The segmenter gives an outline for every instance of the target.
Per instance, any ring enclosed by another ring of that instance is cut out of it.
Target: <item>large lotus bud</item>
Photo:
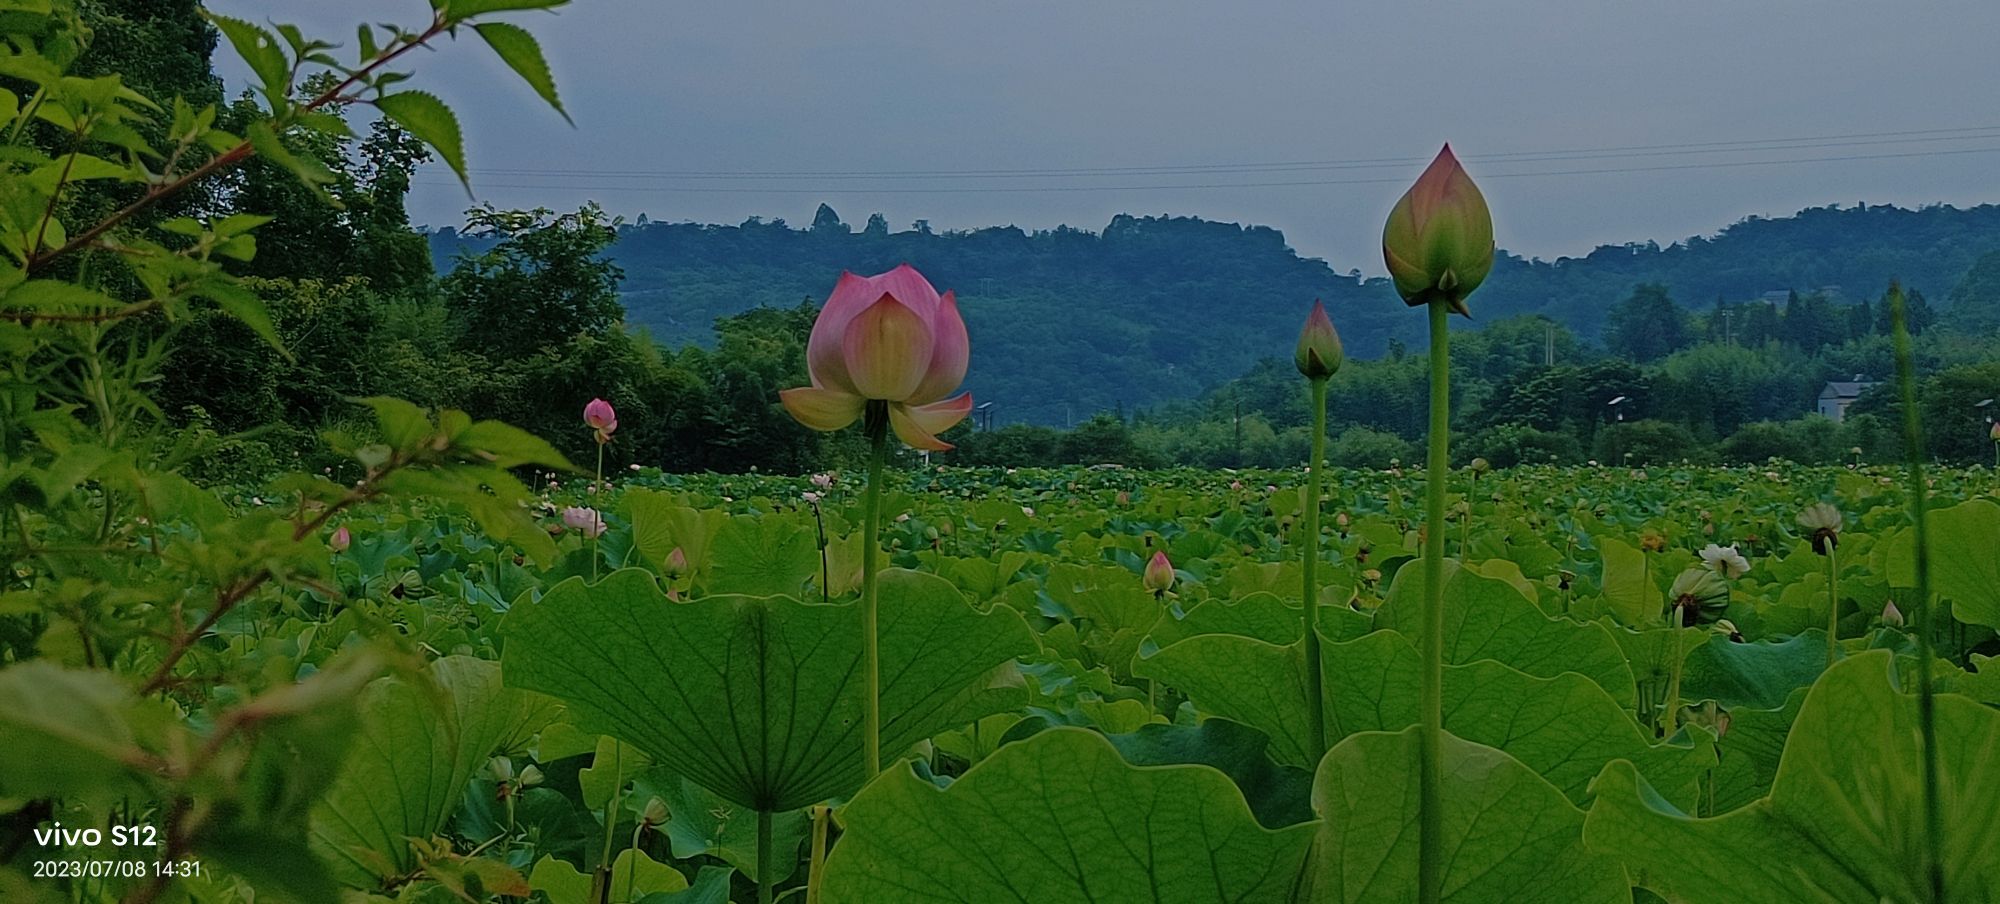
[[[584,409],[584,420],[595,432],[599,443],[607,442],[618,426],[615,411],[608,401],[595,397]]]
[[[1312,380],[1323,380],[1333,375],[1343,363],[1344,355],[1340,340],[1321,301],[1316,300],[1301,332],[1295,352],[1295,364],[1300,373]]]
[[[1164,551],[1156,551],[1145,568],[1142,581],[1144,587],[1156,595],[1163,594],[1172,588],[1175,581],[1175,574],[1173,566]]]
[[[1483,281],[1493,265],[1494,245],[1491,216],[1483,197],[1447,144],[1414,185],[1403,195],[1388,217],[1383,234],[1384,257],[1397,291],[1410,307],[1440,301],[1454,312],[1470,316],[1464,301]]]
[[[795,420],[821,432],[843,429],[861,418],[870,401],[887,402],[889,426],[910,446],[935,452],[952,448],[935,436],[962,420],[973,407],[969,393],[947,398],[962,383],[969,361],[969,338],[952,293],[942,295],[915,269],[905,265],[871,278],[844,273],[818,316],[808,341],[807,362],[812,386],[783,390],[780,398]]]

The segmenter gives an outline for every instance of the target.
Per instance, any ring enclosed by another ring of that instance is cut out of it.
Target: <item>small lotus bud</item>
[[[654,826],[663,825],[669,817],[668,805],[660,797],[652,797],[642,810],[642,822],[648,826]]]
[[[688,569],[688,558],[683,548],[676,546],[666,557],[663,566],[663,570],[666,576],[671,579],[677,578],[685,574]]]
[[[1905,625],[1905,618],[1894,602],[1891,600],[1886,603],[1881,616],[1883,623],[1890,627],[1901,627]]]
[[[1295,351],[1295,365],[1299,372],[1311,380],[1323,380],[1332,376],[1345,360],[1341,343],[1322,302],[1316,300],[1300,334]]]
[[[1173,566],[1164,551],[1156,551],[1145,568],[1142,581],[1144,588],[1158,595],[1164,593],[1172,588],[1176,578]]]
[[[1383,232],[1383,254],[1398,294],[1412,307],[1440,301],[1455,313],[1470,316],[1463,300],[1478,288],[1492,268],[1495,248],[1490,213],[1482,195],[1447,145],[1412,187],[1400,199],[1389,216]]]
[[[351,544],[351,534],[347,526],[342,525],[333,532],[329,539],[328,544],[332,551],[336,553],[343,552],[348,549]]]
[[[497,783],[504,783],[514,780],[515,772],[510,759],[503,756],[495,756],[488,761],[486,769],[487,775]]]

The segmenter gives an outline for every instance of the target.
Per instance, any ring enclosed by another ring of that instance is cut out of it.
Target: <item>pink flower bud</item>
[[[1891,627],[1902,627],[1905,623],[1905,617],[1891,599],[1885,605],[1881,617],[1884,624]]]
[[[688,560],[684,548],[676,546],[666,557],[663,568],[666,578],[677,578],[686,573],[688,569]]]
[[[343,525],[335,530],[330,537],[328,543],[333,552],[338,553],[347,550],[351,544],[351,534],[347,526]]]
[[[609,438],[617,427],[616,413],[610,403],[600,398],[595,398],[585,406],[583,417],[586,423],[595,430],[601,442]]]
[[[1176,577],[1173,566],[1164,551],[1156,551],[1145,568],[1142,580],[1143,586],[1157,595],[1164,593],[1172,588]]]
[[[1330,377],[1338,370],[1344,359],[1341,343],[1322,302],[1316,300],[1301,332],[1295,352],[1295,365],[1301,374],[1312,380],[1323,380]]]
[[[1384,258],[1398,292],[1410,307],[1441,301],[1454,312],[1470,316],[1463,300],[1483,282],[1493,265],[1494,246],[1491,216],[1483,196],[1446,145],[1425,172],[1397,203],[1385,225],[1383,239]]]
[[[565,526],[579,532],[588,538],[597,538],[605,531],[606,526],[600,513],[593,508],[572,506],[563,510],[562,519]]]

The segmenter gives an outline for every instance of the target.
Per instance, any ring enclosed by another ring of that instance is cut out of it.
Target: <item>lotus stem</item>
[[[1419,796],[1419,904],[1437,904],[1441,899],[1444,861],[1444,824],[1442,808],[1442,694],[1445,489],[1448,469],[1449,395],[1448,303],[1442,299],[1429,301],[1429,409],[1424,568],[1426,599],[1423,615]]]
[[[1327,378],[1309,379],[1314,426],[1310,443],[1311,455],[1308,468],[1304,520],[1302,612],[1304,661],[1307,670],[1306,683],[1308,698],[1308,746],[1315,768],[1327,749],[1321,644],[1317,631],[1318,591],[1317,568],[1320,556],[1321,531],[1320,526],[1322,482],[1325,453]]]
[[[596,535],[590,537],[592,573],[592,579],[593,583],[599,579],[599,537],[602,533],[601,524]],[[597,458],[595,482],[593,486],[593,495],[603,489],[603,472],[604,444],[600,439],[597,445]],[[592,499],[592,511],[601,511],[595,504],[598,500]],[[595,515],[601,522],[602,514]]]
[[[758,871],[757,879],[759,904],[772,904],[774,893],[774,866],[775,852],[773,848],[773,813],[768,810],[758,810],[756,820],[757,865]]]
[[[1839,622],[1839,577],[1836,548],[1833,543],[1828,543],[1826,548],[1829,606],[1827,667],[1831,668],[1838,658]]]
[[[1918,662],[1918,711],[1921,735],[1925,830],[1927,838],[1923,866],[1932,904],[1943,904],[1946,900],[1945,878],[1940,857],[1944,842],[1935,723],[1935,705],[1932,675],[1933,656],[1927,520],[1926,516],[1927,490],[1923,467],[1923,443],[1920,416],[1918,410],[1904,297],[1899,287],[1891,286],[1891,303],[1895,358],[1904,418],[1904,450],[1909,482],[1913,535],[1916,602],[1913,613],[1919,645]]]
[[[871,400],[867,404],[864,420],[864,432],[871,446],[867,485],[864,496],[864,529],[861,610],[865,687],[864,759],[866,779],[872,780],[881,771],[879,686],[878,611],[878,581],[881,553],[879,547],[880,507],[888,429],[888,408],[885,402]]]

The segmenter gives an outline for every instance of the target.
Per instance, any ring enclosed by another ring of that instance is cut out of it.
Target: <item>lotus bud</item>
[[[1838,546],[1838,536],[1842,523],[1842,514],[1830,503],[1820,502],[1807,507],[1796,518],[1797,524],[1811,532],[1811,544],[1815,553],[1824,556]]]
[[[343,525],[335,530],[329,538],[328,545],[333,552],[338,553],[346,551],[351,544],[351,534],[347,526]]]
[[[969,339],[952,292],[941,295],[917,270],[904,265],[870,278],[844,272],[816,320],[808,340],[807,363],[812,385],[781,391],[781,401],[794,418],[807,427],[827,432],[842,429],[861,419],[872,403],[883,403],[889,426],[907,445],[930,452],[953,448],[936,436],[968,416],[973,404],[969,393],[950,397],[963,380],[969,361]]]
[[[584,420],[595,432],[597,440],[600,444],[608,442],[610,437],[617,427],[616,414],[610,403],[600,398],[594,398],[584,409]]]
[[[1321,301],[1316,300],[1300,334],[1295,352],[1295,364],[1299,372],[1310,380],[1324,380],[1332,376],[1345,360],[1341,343]]]
[[[1144,587],[1157,596],[1163,594],[1172,588],[1176,578],[1173,566],[1164,551],[1156,551],[1145,568],[1142,581]]]
[[[564,525],[583,534],[587,538],[595,539],[604,533],[606,526],[599,512],[593,508],[572,506],[565,509],[562,516]]]
[[[647,826],[654,826],[663,825],[669,817],[668,805],[660,797],[653,797],[647,803],[643,809],[641,817],[643,823]]]
[[[1495,257],[1491,215],[1481,194],[1447,144],[1418,180],[1397,203],[1384,226],[1383,243],[1385,261],[1399,295],[1412,307],[1441,301],[1454,313],[1470,316],[1464,301],[1489,274]]]
[[[486,769],[487,775],[497,783],[506,783],[512,781],[516,776],[510,759],[504,756],[495,756],[488,761]]]
[[[663,573],[670,579],[677,579],[688,571],[688,559],[683,547],[675,546],[666,557],[663,566]]]
[[[1890,601],[1886,602],[1881,617],[1884,624],[1890,627],[1899,628],[1905,626],[1905,617],[1891,599]]]

